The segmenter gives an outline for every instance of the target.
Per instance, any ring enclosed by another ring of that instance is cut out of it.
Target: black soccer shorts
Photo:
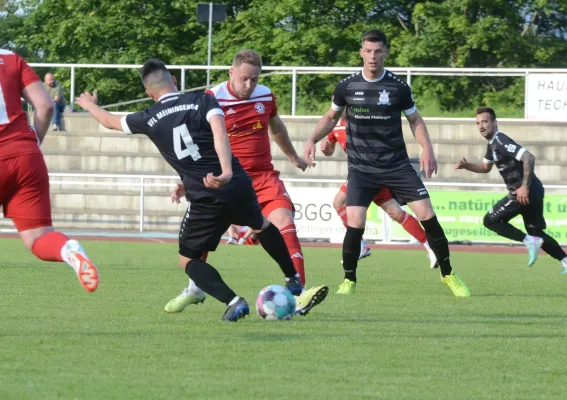
[[[215,251],[222,237],[232,223],[233,224],[250,227],[255,230],[261,230],[264,219],[256,194],[248,177],[240,182],[228,193],[222,197],[214,196],[203,198],[190,203],[180,227],[179,238],[179,254],[192,259],[200,258],[204,252]]]
[[[390,171],[386,171],[375,174],[370,174],[351,169],[348,174],[347,197],[347,206],[357,206],[368,207],[383,185],[389,188],[395,200],[400,204],[404,204],[424,199],[429,198],[428,192],[418,174],[409,162],[401,168]]]

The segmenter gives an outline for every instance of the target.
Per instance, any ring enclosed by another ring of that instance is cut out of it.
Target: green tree
[[[26,58],[32,60],[37,57],[29,52],[27,46],[19,44],[17,41],[18,38],[25,36],[26,32],[24,24],[25,16],[24,10],[20,9],[15,2],[11,1],[3,4],[0,0],[0,48],[7,49],[14,51]]]
[[[42,52],[45,62],[124,64],[141,64],[149,57],[158,57],[168,64],[203,63],[193,53],[194,40],[205,33],[206,27],[202,24],[196,22],[195,10],[197,2],[172,0],[168,1],[142,2],[131,0],[114,1],[110,0],[28,0],[25,4],[33,10],[24,23],[32,33],[18,39],[20,43],[24,43],[33,50]],[[76,71],[77,77],[77,90],[91,90],[99,88],[101,103],[121,101],[145,96],[139,79],[138,71],[131,69],[81,69]],[[70,73],[68,69],[60,69],[58,73],[59,78],[69,86]]]
[[[399,40],[412,45],[402,47],[397,40],[394,55],[397,64],[430,67],[446,66],[451,67],[558,67],[564,65],[564,55],[567,51],[567,46],[565,25],[560,25],[566,16],[564,2],[499,0],[488,2],[481,0],[449,0],[441,2],[428,2],[416,4],[411,14],[411,28],[404,29]],[[524,81],[512,78],[451,78],[439,79],[424,77],[414,81],[414,90],[425,98],[437,99],[443,109],[466,108],[481,103],[494,105],[494,100],[501,99],[511,108],[523,105],[524,97],[518,93],[518,88]]]
[[[563,0],[434,0],[427,1],[395,0],[375,1],[371,0],[227,0],[227,22],[214,25],[213,65],[229,65],[234,53],[243,48],[252,48],[260,52],[266,65],[309,66],[361,66],[358,52],[361,32],[375,28],[385,31],[391,41],[390,66],[459,67],[563,67],[567,46],[567,2]],[[207,64],[207,24],[196,21],[197,0],[159,0],[147,2],[128,0],[24,0],[17,3],[19,11],[0,15],[0,41],[35,60],[63,63],[91,63],[140,64],[149,57],[157,57],[169,64]],[[434,102],[446,110],[467,109],[481,103],[516,108],[523,105],[522,80],[514,78],[456,77],[420,77],[412,78],[412,86],[420,107]],[[136,71],[125,69],[77,69],[77,91],[99,88],[103,105],[145,96]],[[333,88],[340,77],[333,75],[299,75],[298,104],[302,110],[318,113],[327,107]],[[282,113],[290,112],[291,94],[291,75],[274,74],[263,79],[277,94]],[[205,71],[188,71],[186,87],[196,87],[205,84]],[[69,87],[69,69],[56,70],[59,79]],[[218,82],[227,78],[227,71],[212,71],[212,82]]]

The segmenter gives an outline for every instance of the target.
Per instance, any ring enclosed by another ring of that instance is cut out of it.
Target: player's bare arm
[[[222,174],[218,176],[214,176],[211,172],[202,180],[207,188],[218,188],[223,186],[229,182],[232,178],[233,173],[232,168],[232,154],[226,129],[224,116],[218,115],[211,115],[209,122],[214,136],[214,146],[220,162]]]
[[[284,152],[292,164],[303,171],[307,168],[307,162],[298,155],[290,139],[286,126],[277,113],[275,116],[269,120],[269,131],[272,138],[279,148]]]
[[[456,163],[455,170],[464,169],[476,173],[487,173],[491,171],[493,164],[491,163],[469,163],[464,156],[463,158]]]
[[[322,153],[326,156],[331,156],[334,154],[336,142],[330,142],[327,138],[325,141],[321,142],[320,148],[321,148]]]
[[[523,175],[522,184],[515,193],[518,201],[522,204],[529,204],[529,188],[531,184],[533,178],[535,165],[535,157],[533,154],[526,150],[522,155],[520,160],[523,162]]]
[[[413,135],[416,140],[422,147],[422,152],[420,160],[420,169],[425,171],[425,177],[430,178],[435,173],[437,173],[437,163],[426,125],[418,111],[416,111],[406,116],[408,121]]]
[[[121,117],[113,114],[101,108],[97,105],[97,101],[98,101],[96,93],[92,94],[88,92],[84,92],[76,101],[76,105],[77,104],[86,111],[90,113],[98,122],[106,128],[115,130],[122,131]]]
[[[313,133],[306,143],[304,153],[304,157],[307,162],[310,166],[314,165],[313,162],[315,159],[316,147],[315,145],[332,131],[335,127],[342,114],[342,110],[336,110],[331,107],[327,113],[323,116],[316,126]]]
[[[23,89],[22,94],[23,98],[34,107],[34,128],[41,144],[42,143],[51,122],[54,109],[53,103],[49,95],[42,82],[37,81],[30,84]]]

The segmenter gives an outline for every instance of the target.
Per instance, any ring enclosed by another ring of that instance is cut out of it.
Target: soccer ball
[[[288,320],[292,318],[295,312],[296,306],[296,299],[288,289],[280,285],[275,284],[266,287],[261,290],[256,301],[256,309],[259,316],[266,320]]]

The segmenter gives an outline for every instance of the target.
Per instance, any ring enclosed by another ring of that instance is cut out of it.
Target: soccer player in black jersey
[[[529,256],[528,266],[532,266],[538,257],[540,247],[552,257],[560,261],[562,266],[561,274],[567,274],[567,255],[554,238],[545,233],[546,223],[544,216],[544,187],[534,172],[535,156],[498,129],[495,111],[491,108],[485,107],[477,108],[476,124],[480,133],[488,142],[486,152],[482,163],[469,163],[465,157],[458,161],[455,169],[464,169],[477,173],[489,173],[495,163],[509,191],[506,196],[494,205],[484,218],[484,226],[502,236],[522,243],[527,247]],[[526,234],[508,222],[518,215],[522,215],[527,234]]]
[[[391,72],[384,68],[384,60],[389,55],[388,41],[384,33],[378,30],[372,30],[362,34],[360,54],[365,65],[362,70],[340,81],[334,91],[332,106],[319,122],[305,146],[305,159],[313,162],[317,142],[331,132],[345,107],[347,111],[347,148],[348,170],[347,203],[348,226],[343,245],[343,256],[344,280],[337,293],[350,294],[354,292],[357,278],[356,272],[360,248],[360,241],[364,232],[367,210],[374,197],[383,186],[387,186],[400,204],[407,203],[423,226],[430,246],[437,258],[441,273],[441,281],[449,287],[455,296],[471,296],[468,287],[453,271],[450,263],[448,241],[431,205],[428,193],[421,179],[410,163],[402,133],[401,113],[403,113],[409,122],[413,135],[422,147],[421,168],[428,179],[437,169],[437,164],[426,126],[415,106],[410,87]]]
[[[106,128],[124,131],[129,134],[146,134],[164,158],[179,175],[184,185],[186,197],[190,203],[181,224],[179,236],[179,263],[191,279],[204,291],[228,306],[222,320],[235,321],[249,314],[249,306],[244,298],[238,296],[225,284],[217,270],[205,261],[204,256],[207,252],[215,250],[223,234],[231,223],[248,226],[256,232],[263,247],[279,265],[286,277],[286,285],[295,296],[301,293],[302,286],[280,232],[263,217],[251,180],[231,152],[222,110],[214,97],[204,93],[178,93],[172,76],[161,61],[151,58],[142,67],[141,76],[146,92],[156,103],[146,110],[121,117],[112,114],[96,106],[96,98],[85,92],[76,102]]]

